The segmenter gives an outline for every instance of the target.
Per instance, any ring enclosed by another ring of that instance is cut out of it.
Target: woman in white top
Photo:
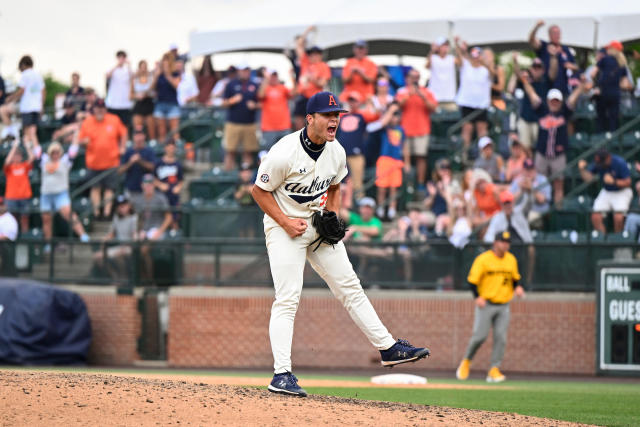
[[[72,229],[79,235],[82,242],[88,242],[89,238],[76,214],[71,211],[71,202],[69,194],[69,172],[72,166],[72,160],[78,153],[78,145],[70,145],[69,154],[65,154],[60,143],[52,142],[49,146],[46,153],[42,154],[40,162],[42,173],[41,183],[40,206],[44,238],[47,240],[51,239],[53,232],[53,215],[57,212],[67,221],[71,221]],[[45,252],[51,251],[48,244],[45,248]]]
[[[154,93],[152,88],[153,82],[153,75],[148,69],[147,61],[141,60],[138,64],[138,68],[131,82],[131,97],[135,102],[133,109],[133,127],[137,129],[144,125],[150,140],[156,139],[155,134],[155,124],[153,116],[154,106]]]
[[[431,73],[428,86],[439,102],[439,107],[447,111],[458,110],[455,103],[456,93],[456,67],[460,67],[460,59],[455,57],[449,53],[449,41],[444,37],[440,37],[431,45],[431,53],[427,57],[426,67]]]
[[[466,153],[471,144],[474,127],[478,138],[488,135],[488,126],[487,109],[491,103],[491,93],[492,77],[494,73],[493,64],[486,64],[483,59],[482,50],[478,46],[468,50],[467,44],[456,37],[456,53],[461,64],[460,73],[460,84],[455,101],[461,109],[463,117],[474,113],[474,117],[464,124],[462,130],[462,137]]]

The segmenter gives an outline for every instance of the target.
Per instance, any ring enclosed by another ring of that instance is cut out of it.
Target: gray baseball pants
[[[484,308],[475,307],[475,315],[473,329],[473,333],[468,346],[465,357],[467,359],[472,360],[476,352],[488,337],[489,331],[493,326],[493,346],[491,358],[491,367],[495,366],[498,367],[503,359],[506,343],[507,334],[510,318],[510,308],[508,303],[499,305],[487,303]]]

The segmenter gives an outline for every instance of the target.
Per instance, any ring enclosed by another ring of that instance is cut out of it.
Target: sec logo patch
[[[264,183],[270,182],[269,181],[269,175],[267,174],[262,174],[260,178],[260,180]]]

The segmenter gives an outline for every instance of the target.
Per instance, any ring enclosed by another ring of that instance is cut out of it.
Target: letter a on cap
[[[330,95],[329,100],[329,106],[335,105],[336,107],[337,105],[337,104],[333,96],[334,95]]]

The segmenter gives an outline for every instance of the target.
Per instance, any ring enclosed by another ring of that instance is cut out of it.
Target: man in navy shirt
[[[519,140],[527,149],[531,150],[536,142],[538,133],[538,118],[529,98],[525,95],[520,104],[519,116],[517,123],[518,136]],[[530,68],[525,71],[521,71],[517,61],[518,53],[514,53],[513,58],[514,72],[517,77],[523,72],[533,87],[537,95],[541,98],[545,97],[549,89],[549,83],[542,60],[539,57],[534,59]],[[517,88],[524,90],[522,83],[518,82]]]
[[[560,43],[561,37],[561,29],[556,25],[550,26],[548,30],[549,38],[548,42],[538,39],[536,34],[540,27],[544,26],[546,22],[539,20],[529,34],[529,43],[536,52],[536,55],[542,60],[548,76],[553,88],[559,89],[565,97],[568,93],[568,73],[578,70],[574,57],[570,50],[567,46]]]
[[[133,146],[127,149],[121,159],[121,165],[118,171],[121,174],[126,173],[125,178],[125,189],[131,195],[129,196],[142,194],[142,180],[144,175],[153,172],[155,167],[156,157],[154,151],[150,148],[146,146],[146,134],[142,129],[136,128],[133,132]]]
[[[347,96],[349,108],[349,112],[341,116],[339,127],[336,137],[344,148],[346,153],[349,172],[353,187],[355,199],[358,200],[363,197],[362,189],[365,164],[365,158],[364,154],[365,150],[366,125],[365,118],[358,111],[361,101],[361,96],[358,92],[352,91]]]
[[[224,130],[223,146],[225,150],[225,170],[236,169],[236,158],[239,145],[242,144],[243,162],[253,164],[253,156],[259,149],[257,137],[256,110],[259,106],[257,98],[258,85],[250,79],[251,73],[249,66],[244,64],[238,67],[238,79],[229,81],[225,88],[223,106],[227,108],[227,117]]]
[[[602,233],[606,232],[603,219],[605,213],[612,211],[614,220],[614,232],[618,233],[623,230],[625,215],[629,208],[632,196],[630,171],[626,162],[622,157],[611,154],[605,149],[600,149],[595,156],[595,162],[588,166],[586,160],[580,160],[578,165],[582,179],[586,181],[591,181],[597,172],[599,176],[602,188],[594,202],[591,220],[594,229]]]
[[[559,89],[553,88],[547,94],[545,104],[526,77],[521,76],[520,80],[538,118],[539,127],[534,159],[537,172],[549,178],[553,176],[554,201],[558,203],[563,199],[564,193],[563,187],[564,181],[563,176],[566,166],[566,155],[569,143],[568,134],[568,123],[581,93],[587,88],[583,81],[571,94],[565,104],[563,94]]]

